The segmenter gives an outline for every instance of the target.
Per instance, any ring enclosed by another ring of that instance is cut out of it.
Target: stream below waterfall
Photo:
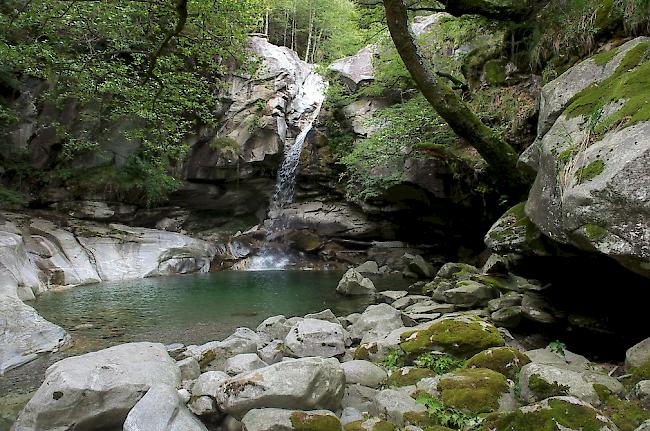
[[[72,346],[61,352],[43,355],[36,360],[0,376],[0,431],[8,429],[11,420],[36,388],[41,384],[45,370],[51,364],[65,357],[102,349],[116,344],[139,341],[169,343],[197,344],[226,338],[238,327],[245,326],[254,329],[266,318],[274,315],[299,316],[329,308],[339,316],[363,310],[369,303],[368,297],[352,298],[338,295],[335,290],[341,275],[339,271],[233,271],[102,283],[46,293],[29,303],[45,318],[63,327],[73,338]],[[401,279],[389,280],[384,288],[405,288],[405,282]]]

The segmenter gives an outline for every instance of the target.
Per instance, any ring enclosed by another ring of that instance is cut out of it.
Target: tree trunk
[[[414,36],[410,28],[407,10],[402,0],[383,0],[386,12],[386,17],[391,36],[398,52],[419,89],[434,109],[448,124],[456,134],[477,150],[496,175],[515,188],[528,184],[530,180],[523,175],[516,167],[518,156],[512,147],[501,139],[477,117],[454,91],[444,83],[440,81],[419,52]]]
[[[312,8],[312,10],[310,10],[310,16],[308,34],[307,44],[304,59],[305,63],[309,61],[309,56],[312,44],[313,33],[314,27],[314,18],[315,12]]]

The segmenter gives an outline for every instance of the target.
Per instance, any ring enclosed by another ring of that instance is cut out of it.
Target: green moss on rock
[[[603,172],[605,167],[605,161],[598,159],[591,162],[587,165],[576,170],[575,176],[579,184],[592,180]]]
[[[590,406],[576,402],[572,402],[568,399],[562,398],[552,398],[529,408],[521,409],[516,412],[489,416],[482,424],[482,431],[555,431],[563,429],[586,431],[602,431],[603,427],[609,425],[599,412]]]
[[[505,341],[497,329],[492,325],[476,317],[465,317],[454,319],[447,319],[435,322],[426,329],[408,331],[402,334],[400,346],[407,354],[419,354],[436,350],[455,356],[465,358],[472,356],[488,348],[503,346]]]
[[[592,59],[597,65],[602,66],[603,66],[610,62],[618,53],[619,52],[618,48],[614,48],[600,53],[592,57]]]
[[[629,370],[630,377],[624,381],[624,385],[629,389],[633,387],[639,382],[643,380],[650,380],[650,361],[646,361],[642,366],[635,368]]]
[[[511,379],[515,378],[521,368],[525,365],[531,362],[528,356],[516,349],[509,347],[498,347],[488,349],[475,355],[467,361],[465,368],[486,368],[498,372]]]
[[[616,424],[620,431],[634,431],[645,421],[650,419],[650,412],[644,410],[638,401],[621,400],[612,393],[610,389],[603,385],[598,384],[594,384],[594,388],[601,402],[600,410]]]
[[[569,390],[568,386],[560,384],[556,382],[550,383],[543,379],[538,374],[531,374],[528,380],[528,387],[531,392],[534,393],[537,399],[543,399],[558,396],[567,395]]]
[[[332,415],[306,412],[293,412],[290,418],[292,426],[296,431],[341,431],[341,424],[338,418]]]
[[[650,120],[650,42],[641,42],[627,52],[614,73],[604,81],[592,84],[572,98],[568,107],[565,111],[565,115],[569,117],[584,116],[589,117],[600,111],[607,105],[614,102],[623,101],[623,106],[615,112],[599,119],[592,132],[597,135],[601,135],[615,127],[628,127],[641,122]]]
[[[371,429],[365,426],[366,420],[358,420],[347,424],[344,428],[345,431],[394,431],[397,429],[395,425],[391,423],[384,420],[380,420],[373,424]]]
[[[388,385],[391,386],[400,387],[413,385],[425,378],[437,376],[435,372],[427,368],[410,367],[406,368],[398,369],[392,372],[388,380]]]
[[[490,60],[485,63],[484,70],[485,82],[486,80],[487,84],[496,86],[505,84],[507,79],[506,66],[505,62],[502,60]]]
[[[608,231],[603,227],[595,224],[587,224],[583,226],[584,232],[587,237],[590,241],[599,241],[605,237]]]
[[[471,414],[489,413],[498,409],[500,399],[505,393],[509,392],[509,386],[504,375],[495,371],[484,368],[475,368],[471,369],[465,369],[457,371],[440,380],[437,387],[441,394],[441,400],[445,406],[456,408],[466,413]]]

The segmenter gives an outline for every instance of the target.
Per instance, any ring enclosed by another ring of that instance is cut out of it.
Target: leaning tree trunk
[[[520,185],[526,185],[530,181],[516,167],[518,156],[514,149],[508,144],[499,138],[490,128],[483,124],[475,114],[462,100],[459,95],[444,83],[440,82],[420,53],[409,25],[408,12],[402,0],[383,0],[386,12],[386,17],[391,36],[398,52],[419,89],[434,109],[448,124],[457,135],[462,138],[470,145],[474,147],[498,176],[512,186],[518,189]]]

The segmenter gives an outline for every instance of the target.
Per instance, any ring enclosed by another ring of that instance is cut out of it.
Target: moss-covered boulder
[[[443,319],[435,322],[425,329],[418,329],[406,331],[401,334],[400,348],[408,354],[419,354],[431,351],[440,351],[454,356],[468,358],[488,348],[503,346],[506,342],[497,329],[491,324],[477,317],[469,315]]]
[[[519,382],[521,390],[521,396],[528,403],[536,402],[549,397],[565,395],[570,395],[596,406],[600,406],[600,398],[595,388],[596,384],[606,387],[611,391],[621,395],[624,391],[623,385],[616,379],[609,376],[604,372],[592,369],[588,366],[552,364],[547,364],[532,362],[521,369]]]
[[[515,348],[507,347],[498,347],[488,349],[473,356],[467,361],[465,367],[469,369],[476,368],[484,368],[492,370],[502,374],[510,379],[514,379],[522,367],[530,362],[529,357]]]
[[[459,370],[444,376],[438,381],[437,388],[442,402],[446,406],[458,409],[467,414],[477,415],[476,414],[493,412],[499,410],[512,410],[517,406],[510,392],[510,387],[504,375],[500,373],[484,368],[472,368]]]
[[[297,431],[341,431],[342,426],[340,421],[334,413],[325,410],[303,411],[287,410],[275,408],[252,409],[242,418],[242,423],[245,429],[249,431],[271,431],[279,429]]]
[[[437,374],[428,368],[410,367],[405,367],[394,370],[387,381],[389,386],[400,387],[414,385],[421,380],[425,378],[433,377]]]
[[[650,411],[644,409],[641,403],[637,400],[629,400],[616,396],[607,386],[596,384],[594,387],[600,400],[600,404],[599,409],[617,425],[621,431],[634,431],[644,422],[650,419]]]
[[[650,38],[638,38],[624,44],[608,55],[601,55],[578,64],[554,81],[545,86],[542,95],[539,137],[521,158],[538,173],[525,207],[525,214],[543,234],[555,241],[609,256],[635,272],[650,277],[650,250],[647,246],[650,219],[647,215],[647,208],[650,203],[650,194],[639,192],[649,188],[648,161],[650,154]]]
[[[592,406],[574,397],[553,397],[532,405],[521,408],[514,412],[489,416],[483,423],[481,429],[483,431],[618,431],[618,427],[610,420]]]
[[[525,201],[514,206],[505,213],[495,222],[486,235],[484,240],[487,247],[493,252],[503,254],[514,253],[524,255],[547,256],[550,254],[550,248],[541,232],[531,221],[526,215],[524,210],[525,206]]]

